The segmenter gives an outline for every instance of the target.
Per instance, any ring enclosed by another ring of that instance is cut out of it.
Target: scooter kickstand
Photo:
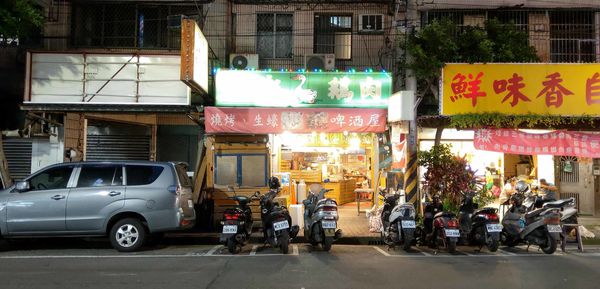
[[[526,250],[526,252],[529,252],[530,243],[529,245],[528,243]]]

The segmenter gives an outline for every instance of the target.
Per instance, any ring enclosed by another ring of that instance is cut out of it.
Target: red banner
[[[475,149],[515,154],[555,155],[566,156],[591,157],[596,158],[600,157],[600,134],[576,132],[560,131],[539,134],[527,133],[509,129],[480,129],[475,131],[474,140]]]
[[[218,107],[204,107],[206,133],[254,133],[259,134],[288,132],[297,133],[328,132],[381,132],[385,130],[387,113],[386,109],[348,108],[243,108]]]

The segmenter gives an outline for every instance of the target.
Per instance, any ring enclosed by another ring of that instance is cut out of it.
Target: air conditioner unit
[[[242,70],[247,69],[258,69],[259,67],[259,58],[258,54],[230,54],[229,63],[231,64],[228,66],[232,69],[238,69]]]
[[[335,54],[313,54],[309,55],[304,55],[304,66],[307,71],[312,71],[316,69],[318,70],[329,71],[335,70]]]

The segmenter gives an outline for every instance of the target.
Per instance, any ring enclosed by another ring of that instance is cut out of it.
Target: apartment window
[[[375,14],[371,15],[360,15],[359,18],[359,32],[364,33],[383,33],[383,15],[381,14]]]
[[[554,11],[550,13],[550,37],[551,49],[550,53],[552,62],[596,62],[596,52],[597,40],[595,35],[594,12],[586,11]]]
[[[214,182],[216,185],[229,186],[229,185],[243,187],[265,187],[267,184],[267,154],[222,154],[215,156],[215,165]]]
[[[262,13],[257,15],[257,52],[260,58],[292,58],[293,37],[292,35],[293,29],[293,14]]]
[[[316,14],[314,17],[314,44],[313,52],[319,54],[323,53],[328,54],[334,53],[337,59],[347,60],[351,59],[352,53],[352,15],[330,15]]]
[[[91,4],[87,3],[75,5],[73,9],[72,31],[72,44],[77,47],[114,47],[162,49],[180,49],[180,27],[170,25],[168,16],[183,15],[200,20],[200,13],[195,5],[168,5],[120,4],[116,3],[106,4]]]

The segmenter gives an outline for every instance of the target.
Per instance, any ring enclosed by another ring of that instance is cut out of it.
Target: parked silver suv
[[[170,163],[145,162],[82,162],[58,164],[46,167],[11,187],[0,192],[0,235],[4,238],[44,236],[108,236],[113,247],[119,251],[126,252],[135,251],[144,245],[150,234],[158,234],[162,232],[193,227],[195,220],[195,212],[193,207],[191,183],[183,166]]]

